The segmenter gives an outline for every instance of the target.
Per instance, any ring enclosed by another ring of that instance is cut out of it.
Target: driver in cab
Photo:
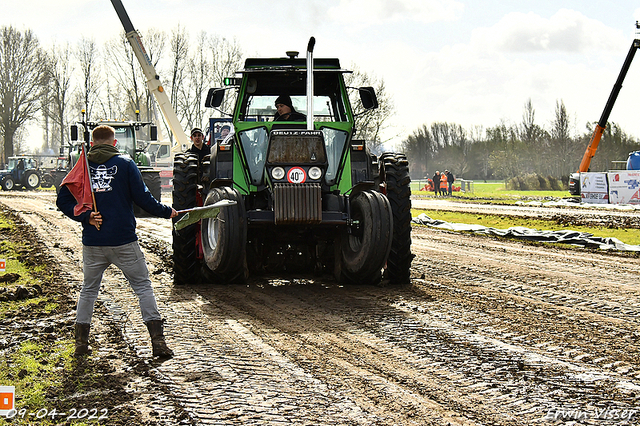
[[[281,95],[276,99],[275,104],[277,111],[274,118],[274,121],[293,121],[302,122],[306,121],[306,116],[296,111],[293,107],[291,97],[287,95]]]

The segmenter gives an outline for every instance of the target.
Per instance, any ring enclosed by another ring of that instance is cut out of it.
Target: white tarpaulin
[[[609,191],[609,198],[611,203],[618,204],[640,204],[640,171],[618,171],[608,173]]]
[[[583,173],[580,173],[580,191],[582,202],[598,204],[605,204],[609,203],[609,195],[607,183],[607,177],[605,173],[593,172],[587,172]]]
[[[468,231],[483,234],[545,242],[551,242],[591,247],[596,247],[605,250],[636,251],[640,251],[640,246],[636,245],[628,245],[615,238],[607,238],[595,237],[590,233],[569,230],[553,231],[544,231],[522,227],[513,227],[506,229],[498,229],[480,225],[453,223],[432,219],[424,214],[419,215],[411,220],[415,223],[425,225],[432,227],[457,231]]]

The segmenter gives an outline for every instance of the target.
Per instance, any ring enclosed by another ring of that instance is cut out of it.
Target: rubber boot
[[[162,320],[153,320],[146,323],[147,328],[148,328],[152,343],[152,352],[154,357],[166,358],[170,358],[174,355],[172,350],[168,348],[166,344],[163,332],[163,324]]]
[[[80,323],[75,323],[75,356],[82,356],[87,354],[91,352],[88,344],[90,329],[90,324]]]

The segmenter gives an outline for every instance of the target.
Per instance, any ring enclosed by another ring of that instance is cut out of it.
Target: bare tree
[[[135,111],[140,111],[146,96],[146,84],[139,64],[124,34],[122,32],[118,38],[109,40],[105,45],[105,53],[109,60],[110,65],[106,70],[107,75],[116,82],[110,90],[117,89],[123,97],[116,105],[117,108],[112,112],[113,116],[109,118],[121,119],[128,117],[132,118]]]
[[[209,61],[212,73],[211,87],[222,87],[225,78],[234,76],[237,71],[243,67],[243,53],[241,48],[236,39],[231,40],[221,37],[215,36],[209,39]],[[229,111],[235,103],[237,92],[228,91],[231,96],[225,96],[224,101],[220,108],[223,111]]]
[[[43,85],[43,78],[46,74],[46,55],[41,48],[38,40],[31,30],[21,32],[10,26],[0,28],[1,39],[0,45],[0,131],[3,137],[3,162],[6,162],[6,158],[14,154],[14,137],[19,128],[34,117],[41,107],[40,101]]]
[[[211,84],[212,75],[211,70],[212,66],[206,60],[207,35],[203,32],[197,35],[197,40],[194,51],[187,62],[187,76],[182,87],[179,105],[185,119],[187,128],[202,127],[204,110],[203,109],[204,95]]]
[[[353,73],[345,75],[345,83],[347,87],[351,88],[350,96],[351,102],[355,117],[355,127],[358,132],[357,136],[366,140],[373,152],[379,153],[381,147],[384,142],[381,138],[381,133],[386,127],[388,120],[393,114],[393,104],[391,96],[386,90],[384,80],[379,80],[372,76],[359,70],[357,66],[353,66]],[[357,90],[352,90],[361,87],[374,87],[377,97],[379,108],[369,110],[365,110],[360,100]]]
[[[178,105],[179,89],[182,85],[185,78],[187,63],[189,52],[189,36],[183,27],[179,26],[172,32],[170,43],[171,75],[170,87],[171,89],[170,100],[174,109],[176,109]]]
[[[430,130],[428,126],[424,124],[413,132],[403,143],[403,149],[410,161],[410,168],[417,178],[425,177],[429,175],[432,160],[436,151],[435,143]]]
[[[571,129],[570,120],[564,102],[560,100],[556,102],[555,116],[551,128],[551,154],[550,159],[556,166],[553,174],[556,176],[568,175],[572,170],[571,165],[575,164],[576,160],[573,156],[574,151],[573,140],[571,136]]]
[[[60,47],[54,45],[51,50],[50,59],[50,64],[48,68],[48,74],[49,84],[48,97],[50,101],[45,117],[50,117],[58,133],[58,137],[53,139],[47,146],[43,146],[44,150],[58,148],[63,145],[67,127],[67,108],[69,101],[73,68],[71,63],[72,51],[70,45],[67,44]]]
[[[94,105],[97,100],[99,89],[100,91],[98,57],[99,55],[95,40],[83,38],[79,42],[75,54],[80,66],[82,76],[81,93],[81,102],[86,113],[87,117],[91,117]]]
[[[530,157],[530,169],[521,171],[524,173],[536,171],[539,173],[548,173],[548,164],[547,157],[549,153],[549,135],[542,127],[536,124],[535,119],[535,111],[530,97],[524,105],[523,119],[519,131],[519,139],[523,142],[526,152],[522,152]]]

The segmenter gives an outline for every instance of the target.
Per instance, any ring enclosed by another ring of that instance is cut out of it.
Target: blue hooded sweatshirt
[[[103,221],[100,230],[89,223],[90,211],[83,212],[78,216],[74,216],[73,208],[77,203],[67,186],[61,186],[56,203],[58,207],[64,214],[72,219],[82,223],[83,227],[82,243],[86,246],[118,246],[137,241],[136,228],[136,222],[134,214],[134,203],[151,215],[164,218],[170,218],[172,209],[156,200],[143,182],[141,174],[136,165],[128,156],[120,155],[116,148],[108,145],[95,145],[89,152],[88,156],[91,173],[92,186],[95,192],[95,200],[97,211],[101,213]]]

